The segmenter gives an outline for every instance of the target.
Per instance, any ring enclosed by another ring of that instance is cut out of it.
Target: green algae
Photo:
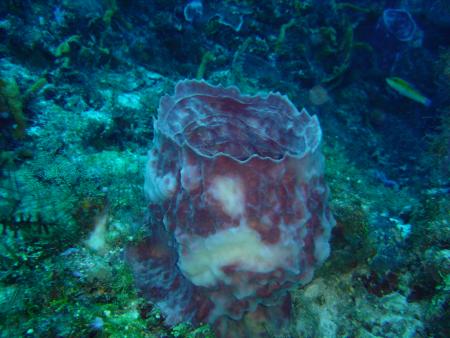
[[[24,105],[22,96],[18,85],[14,78],[8,79],[0,79],[0,109],[5,110],[9,112],[13,118],[15,122],[15,127],[13,133],[15,138],[20,139],[25,138],[25,130],[27,126],[26,118],[24,114]]]
[[[205,73],[207,64],[215,60],[215,57],[213,53],[208,51],[203,54],[200,65],[199,65],[196,76],[196,79],[199,80],[203,79],[205,77]]]
[[[291,19],[290,21],[282,25],[280,29],[278,37],[275,43],[275,52],[280,52],[281,49],[284,42],[286,38],[286,31],[290,28],[294,26],[296,24],[296,20],[295,19]]]

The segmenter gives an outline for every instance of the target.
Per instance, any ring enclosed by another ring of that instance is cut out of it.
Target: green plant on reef
[[[106,1],[107,7],[107,9],[104,14],[102,18],[106,26],[110,26],[111,24],[112,19],[117,12],[118,12],[118,8],[116,0],[108,0]]]
[[[25,136],[25,130],[27,125],[25,116],[23,111],[24,107],[23,99],[18,85],[14,78],[8,79],[0,79],[0,110],[7,111],[10,113],[14,120],[16,125],[13,134],[15,138],[20,139]]]
[[[285,40],[286,36],[286,32],[287,30],[295,25],[296,21],[293,17],[290,21],[282,25],[280,29],[279,35],[275,43],[275,52],[279,53]]]
[[[70,53],[71,49],[71,44],[75,42],[79,42],[80,38],[80,36],[78,35],[73,35],[69,37],[68,38],[58,45],[53,53],[55,57],[61,57]]]
[[[351,63],[351,58],[353,49],[354,41],[354,36],[353,27],[347,23],[345,31],[344,36],[340,45],[338,51],[343,56],[340,65],[334,67],[331,74],[330,74],[321,80],[321,83],[331,85],[329,84],[334,83],[334,87],[342,77],[342,76],[348,69]]]
[[[244,40],[235,53],[232,61],[231,72],[232,82],[239,85],[241,89],[248,87],[248,81],[243,74],[243,69],[242,60],[241,56],[246,52],[252,42],[252,38],[248,36],[248,38]]]
[[[70,59],[71,45],[74,43],[80,43],[80,36],[78,35],[72,35],[58,45],[55,49],[53,53],[56,58],[62,60],[62,67],[65,68],[69,68],[70,64]]]
[[[301,13],[309,9],[313,6],[313,1],[311,0],[294,0],[293,2],[293,6],[296,11],[300,13]]]
[[[348,9],[357,12],[359,12],[367,14],[373,13],[376,11],[374,10],[375,9],[358,6],[354,4],[345,2],[341,2],[341,3],[336,4],[336,9],[340,10],[344,10]]]
[[[272,46],[274,53],[285,62],[280,66],[310,85],[323,85],[330,89],[338,86],[351,66],[353,55],[356,49],[365,51],[371,57],[374,51],[368,43],[356,41],[355,32],[358,26],[358,21],[351,19],[349,15],[364,18],[374,14],[375,10],[362,8],[343,3],[336,4],[332,1],[310,6],[308,2],[296,2],[292,3],[294,16],[287,22],[281,26],[277,37]]]
[[[4,79],[0,78],[0,110],[9,112],[15,123],[13,135],[16,139],[21,139],[25,137],[25,130],[27,126],[27,120],[24,111],[27,101],[47,84],[47,80],[42,77],[36,81],[27,89],[22,96],[19,86],[14,78]]]
[[[42,77],[37,80],[27,89],[23,95],[23,99],[26,101],[32,97],[32,95],[40,91],[47,83],[47,79],[43,77]]]
[[[369,57],[373,62],[372,58],[374,53],[372,46],[368,43],[355,40],[355,30],[349,18],[348,19],[345,15],[340,18],[340,23],[337,27],[342,31],[340,40],[337,36],[338,35],[333,27],[321,27],[320,31],[324,41],[328,41],[328,43],[323,46],[318,54],[324,57],[322,62],[326,64],[329,62],[329,57],[339,61],[333,63],[332,69],[320,78],[320,83],[331,89],[339,85],[343,78],[345,73],[350,69],[353,54],[357,49],[362,50],[367,52]],[[372,13],[372,9],[368,12]],[[335,58],[337,54],[339,57]],[[367,13],[364,10],[363,13]]]
[[[196,78],[198,80],[203,79],[205,74],[206,67],[208,63],[214,61],[215,59],[215,57],[213,53],[208,51],[207,52],[203,54],[202,59],[197,71]]]

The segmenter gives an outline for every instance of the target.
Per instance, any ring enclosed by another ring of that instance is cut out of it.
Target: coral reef
[[[20,337],[68,336],[75,337],[214,337],[214,333],[205,320],[168,325],[164,305],[146,300],[124,258],[126,250],[161,235],[149,255],[170,258],[176,267],[175,243],[160,228],[160,215],[146,205],[143,191],[146,154],[155,135],[152,122],[156,116],[160,97],[172,92],[179,79],[203,79],[215,85],[238,87],[245,96],[266,92],[280,92],[296,105],[319,117],[323,132],[322,149],[326,162],[325,179],[330,189],[329,205],[336,221],[331,237],[329,258],[314,272],[315,277],[306,286],[294,286],[284,293],[294,306],[275,311],[273,319],[290,312],[291,324],[283,333],[276,329],[277,320],[264,322],[267,310],[261,305],[254,314],[245,316],[236,329],[245,326],[270,337],[338,336],[385,337],[412,336],[448,337],[450,227],[449,222],[450,51],[449,46],[450,8],[448,0],[406,0],[398,2],[359,0],[347,1],[192,1],[52,0],[20,1],[0,1],[0,335]],[[391,90],[385,79],[402,78],[433,103],[424,107]],[[160,243],[166,241],[173,245],[169,250]],[[268,129],[279,130],[275,122]],[[237,313],[249,305],[237,306]]]

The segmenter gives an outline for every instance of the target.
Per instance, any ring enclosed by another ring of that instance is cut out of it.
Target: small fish
[[[427,107],[431,106],[432,101],[426,97],[422,94],[412,85],[406,81],[398,77],[391,77],[386,79],[387,84],[401,95],[420,103]]]

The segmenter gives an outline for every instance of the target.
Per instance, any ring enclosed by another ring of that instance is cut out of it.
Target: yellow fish
[[[427,107],[431,105],[432,101],[426,97],[422,94],[412,85],[406,81],[398,77],[391,77],[386,79],[387,84],[401,95],[420,103]]]

